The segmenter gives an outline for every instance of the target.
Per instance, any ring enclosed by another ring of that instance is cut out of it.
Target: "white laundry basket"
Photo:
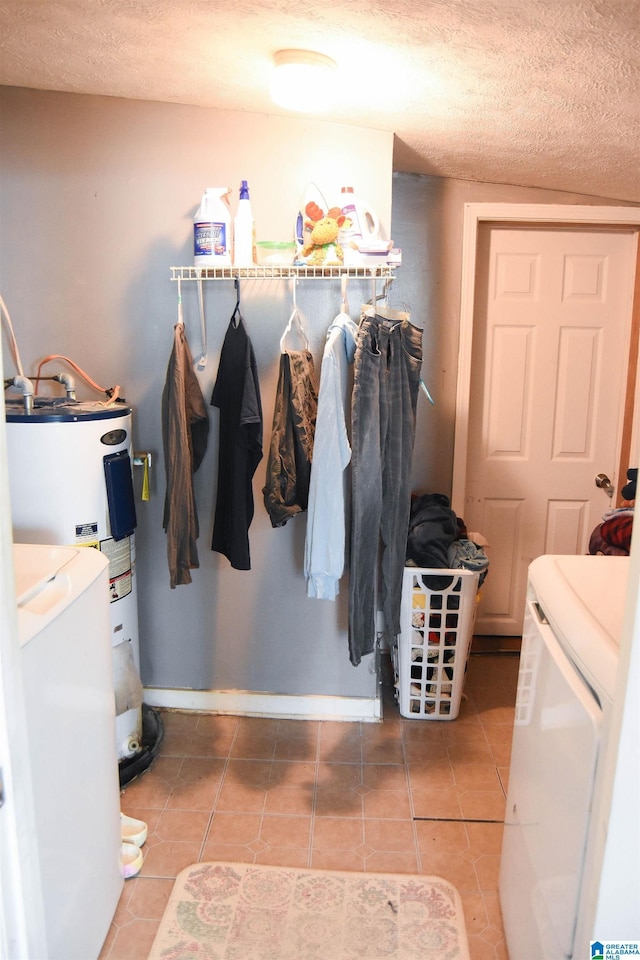
[[[458,717],[474,623],[479,573],[462,569],[443,569],[408,567],[404,570],[401,616],[401,632],[392,650],[396,683],[396,695],[401,715],[413,719],[451,720]]]

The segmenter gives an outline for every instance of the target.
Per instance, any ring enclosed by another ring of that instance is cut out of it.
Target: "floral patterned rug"
[[[178,875],[148,960],[336,960],[415,960],[419,957],[443,960],[470,960],[461,902],[457,890],[448,881],[432,876],[323,871],[226,862],[207,862],[192,865]]]

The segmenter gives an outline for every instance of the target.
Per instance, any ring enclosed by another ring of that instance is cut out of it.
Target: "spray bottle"
[[[194,266],[199,267],[231,267],[231,218],[228,198],[231,191],[226,187],[220,188],[207,188],[194,219]]]
[[[252,214],[250,197],[248,185],[246,180],[242,180],[239,195],[239,201],[237,213],[234,222],[234,267],[250,267],[256,263],[255,229],[255,222]]]

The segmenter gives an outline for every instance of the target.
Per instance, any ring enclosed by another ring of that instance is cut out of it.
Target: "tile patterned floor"
[[[123,790],[122,810],[149,823],[143,870],[127,882],[99,960],[142,960],[146,958],[178,871],[192,863],[214,859],[318,868],[436,874],[455,884],[463,899],[472,960],[508,960],[498,899],[497,882],[518,666],[518,654],[478,654],[470,658],[460,715],[454,722],[402,719],[393,699],[389,667],[385,666],[383,723],[301,721],[162,712],[165,734],[158,757],[150,769]]]

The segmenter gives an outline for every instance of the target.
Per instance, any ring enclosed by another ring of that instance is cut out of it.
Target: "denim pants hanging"
[[[422,359],[422,330],[409,322],[406,314],[397,314],[404,319],[391,319],[377,314],[363,317],[359,328],[354,365],[354,386],[352,402],[352,502],[349,601],[349,646],[351,663],[359,665],[361,657],[374,651],[376,628],[376,581],[380,556],[380,597],[386,635],[397,635],[400,631],[400,609],[411,493],[411,466],[415,432],[416,410]]]

